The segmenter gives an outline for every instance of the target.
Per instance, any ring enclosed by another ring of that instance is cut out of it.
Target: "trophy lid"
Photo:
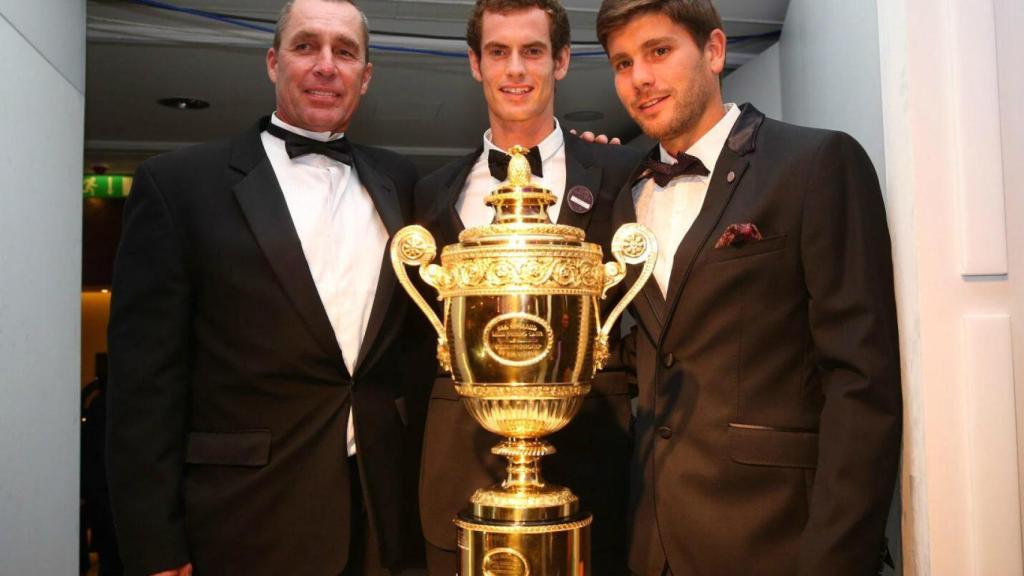
[[[496,237],[512,235],[546,236],[554,241],[581,242],[584,238],[584,232],[576,227],[553,224],[546,209],[557,203],[557,197],[544,187],[536,185],[531,182],[532,171],[526,156],[528,149],[519,145],[513,145],[509,150],[510,158],[507,180],[485,199],[485,203],[495,209],[495,215],[490,225],[474,227],[464,230],[459,236],[460,242],[474,242]]]

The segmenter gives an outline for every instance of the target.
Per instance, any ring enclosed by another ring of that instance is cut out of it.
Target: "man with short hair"
[[[115,268],[109,341],[111,371],[109,446],[111,492],[122,553],[128,574],[213,575],[374,575],[403,566],[416,525],[408,519],[415,474],[402,473],[410,454],[419,453],[419,431],[403,426],[406,391],[402,365],[415,343],[398,336],[413,310],[384,258],[389,237],[411,221],[415,168],[394,153],[349,143],[344,134],[371,80],[365,17],[349,0],[296,0],[286,5],[266,61],[276,94],[276,112],[236,138],[153,157],[138,168],[126,210],[123,235]]]
[[[481,84],[488,107],[489,125],[479,149],[424,178],[416,187],[416,218],[434,234],[439,246],[457,242],[460,230],[490,223],[493,212],[483,201],[505,178],[506,150],[517,144],[533,149],[533,182],[550,190],[559,200],[549,211],[552,221],[585,229],[588,241],[603,245],[606,255],[614,229],[610,224],[613,201],[640,155],[634,149],[587,143],[562,129],[554,115],[555,84],[567,75],[570,57],[570,33],[567,15],[557,0],[477,0],[466,30],[471,73]],[[597,377],[578,417],[550,440],[559,452],[543,459],[542,468],[547,480],[571,488],[594,517],[592,528],[592,574],[618,576],[625,572],[625,499],[629,454],[630,380],[614,363]],[[462,406],[450,376],[444,374],[434,382],[427,416],[419,501],[431,575],[449,576],[456,571],[456,530],[451,520],[467,505],[474,490],[500,482],[505,476],[506,462],[489,451],[501,439],[483,429]]]
[[[799,575],[875,575],[879,569],[885,522],[896,478],[901,432],[900,368],[889,237],[878,180],[868,157],[854,139],[842,133],[797,127],[768,119],[751,105],[723,104],[720,85],[727,45],[720,18],[709,0],[604,0],[598,15],[598,36],[609,57],[619,98],[640,127],[659,143],[637,170],[637,183],[616,202],[614,222],[637,221],[653,229],[660,249],[653,277],[633,303],[639,397],[630,502],[630,571],[644,576]]]

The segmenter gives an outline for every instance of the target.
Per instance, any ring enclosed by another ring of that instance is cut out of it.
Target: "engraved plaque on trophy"
[[[491,451],[508,459],[508,475],[500,485],[477,489],[468,506],[456,519],[460,576],[584,576],[590,574],[590,514],[580,509],[578,498],[567,488],[545,483],[540,471],[540,459],[556,450],[542,438],[563,428],[578,412],[596,371],[607,361],[609,330],[652,273],[658,248],[652,232],[638,224],[625,224],[614,234],[611,247],[615,262],[603,263],[601,246],[585,242],[582,229],[551,223],[546,210],[557,200],[548,190],[532,185],[524,147],[510,149],[509,179],[489,195],[486,202],[496,210],[492,224],[463,230],[458,243],[443,247],[440,265],[432,263],[438,250],[430,233],[421,226],[405,226],[392,241],[391,260],[401,283],[438,332],[438,361],[451,372],[465,407],[484,428],[506,438]],[[626,266],[643,264],[635,282],[602,322],[599,301],[626,276]],[[411,283],[405,269],[416,265],[423,280],[437,290],[444,310],[440,319]]]

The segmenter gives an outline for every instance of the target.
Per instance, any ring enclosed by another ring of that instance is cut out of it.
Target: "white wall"
[[[1015,388],[1014,356],[1021,367],[1024,257],[1024,232],[1010,225],[1024,218],[1021,191],[1024,180],[1020,159],[1024,146],[1024,117],[1020,109],[1024,87],[1019,69],[1024,53],[1018,31],[1024,24],[1024,7],[1016,0],[889,0],[877,3],[889,216],[896,252],[907,423],[904,441],[904,524],[907,573],[919,575],[982,576],[1022,573],[1018,424],[1022,413]]]
[[[84,105],[85,2],[81,0],[0,0],[0,109],[4,136],[0,141],[0,171],[4,180],[0,217],[0,459],[0,573],[39,576],[78,573],[79,360],[79,319],[81,268],[81,188]]]
[[[790,0],[779,45],[781,78],[782,112],[785,121],[796,124],[844,131],[854,136],[865,148],[880,173],[884,170],[885,153],[883,143],[877,18],[875,0]]]
[[[723,101],[741,104],[747,102],[754,104],[764,115],[777,120],[783,120],[783,112],[779,44],[776,43],[756,57],[731,73],[723,81]]]

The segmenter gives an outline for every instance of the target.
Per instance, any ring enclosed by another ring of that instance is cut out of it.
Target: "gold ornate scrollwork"
[[[450,282],[441,266],[431,263],[437,252],[436,243],[430,233],[423,226],[413,225],[401,228],[391,242],[390,258],[397,277],[402,286],[431,323],[438,335],[437,357],[443,369],[451,371],[451,358],[444,327],[437,315],[410,280],[404,266],[415,266],[420,268],[420,275],[426,283],[435,289]]]
[[[629,223],[620,227],[614,235],[611,246],[611,251],[616,261],[605,263],[605,283],[602,298],[606,295],[608,290],[622,281],[625,276],[627,265],[644,264],[635,282],[607,316],[597,335],[594,354],[596,369],[603,367],[609,356],[608,345],[608,336],[612,327],[626,307],[636,296],[653,273],[658,251],[657,240],[653,233],[643,225],[635,223]]]

